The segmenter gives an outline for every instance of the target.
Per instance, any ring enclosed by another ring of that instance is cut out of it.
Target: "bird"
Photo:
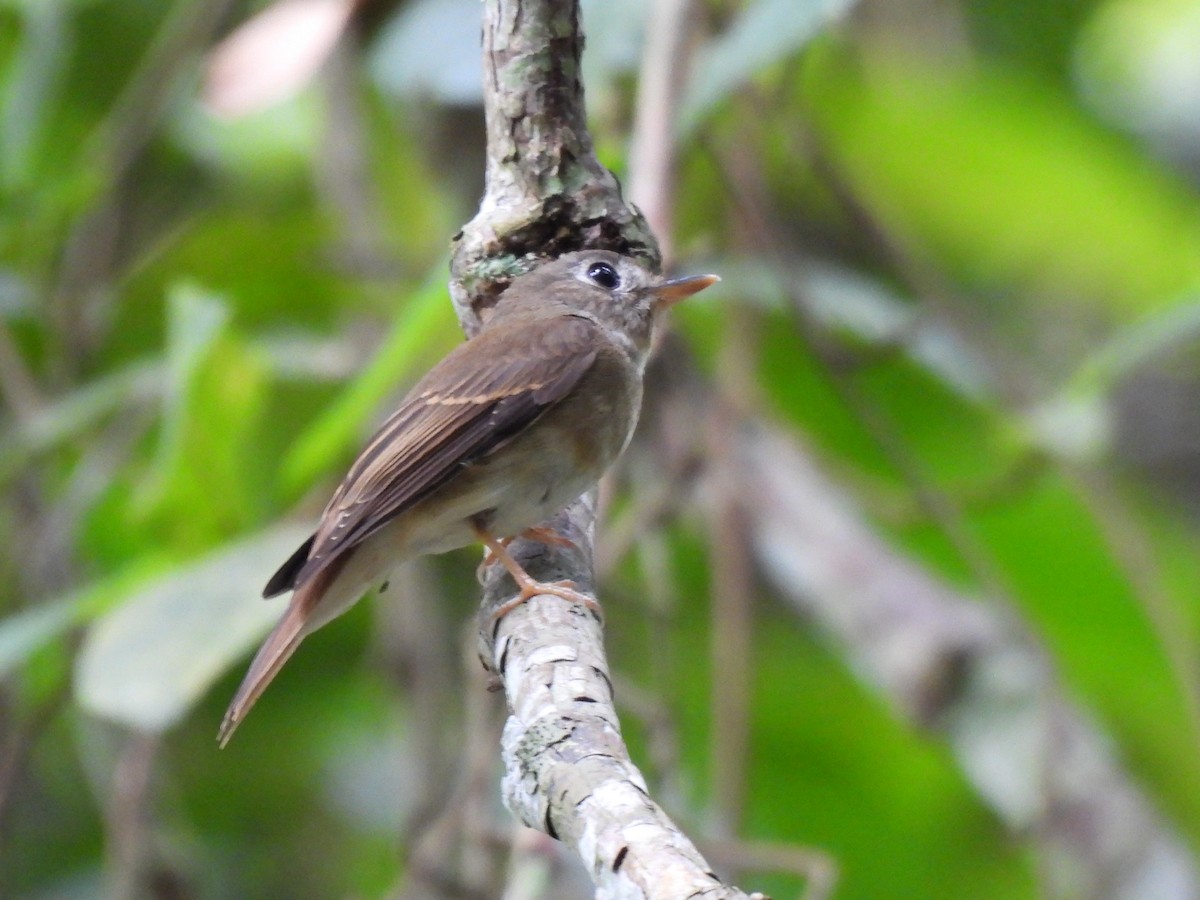
[[[278,568],[262,592],[267,599],[292,590],[288,607],[255,656],[221,723],[217,740],[222,748],[305,637],[346,611],[401,562],[482,542],[489,552],[484,563],[501,562],[516,582],[519,593],[494,614],[499,617],[537,594],[551,594],[595,606],[569,582],[537,582],[506,551],[507,542],[520,535],[555,544],[566,541],[539,525],[594,485],[629,443],[640,412],[643,372],[666,309],[720,280],[715,274],[664,279],[633,258],[603,249],[565,253],[515,278],[501,294],[476,335],[455,348],[415,384],[358,455],[325,508],[313,534]]]

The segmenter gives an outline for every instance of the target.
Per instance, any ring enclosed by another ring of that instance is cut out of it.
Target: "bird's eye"
[[[608,263],[599,262],[591,264],[587,271],[588,278],[600,287],[610,290],[617,288],[620,284],[620,278],[615,268]]]

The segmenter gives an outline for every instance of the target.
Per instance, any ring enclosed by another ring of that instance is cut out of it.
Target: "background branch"
[[[1040,855],[1049,896],[1181,900],[1200,895],[1200,875],[1188,851],[1121,768],[1106,739],[1067,696],[1047,654],[1024,624],[1006,607],[965,596],[890,548],[864,520],[843,491],[820,472],[798,438],[745,416],[728,426],[728,442],[739,478],[740,516],[761,573],[806,619],[812,618],[840,645],[854,671],[871,683],[904,718],[943,737],[975,790],[1014,833],[1031,838]],[[651,398],[656,405],[692,408],[696,418],[716,400],[696,374],[689,381],[671,381],[672,396]],[[677,343],[666,348],[675,360],[659,359],[657,365],[694,373]],[[721,515],[728,491],[700,491],[709,508],[705,516]],[[657,457],[659,449],[641,448]]]

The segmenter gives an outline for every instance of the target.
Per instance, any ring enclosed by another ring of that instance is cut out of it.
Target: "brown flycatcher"
[[[398,564],[424,554],[442,553],[480,540],[515,579],[520,593],[497,612],[500,616],[536,594],[552,594],[593,605],[569,583],[541,583],[529,576],[504,548],[509,538],[526,533],[543,541],[555,538],[534,527],[593,486],[624,449],[636,425],[641,403],[643,373],[657,324],[668,307],[720,280],[713,274],[663,280],[632,259],[607,251],[580,251],[563,256],[515,279],[500,297],[478,334],[452,351],[416,384],[359,455],[323,512],[314,535],[287,560],[265,586],[264,597],[294,591],[287,611],[258,651],[222,722],[218,738],[222,747],[303,638],[345,611]]]

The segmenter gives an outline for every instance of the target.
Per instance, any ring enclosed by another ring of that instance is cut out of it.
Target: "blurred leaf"
[[[1200,7],[1192,0],[1110,0],[1101,4],[1078,39],[1075,57],[1079,85],[1086,99],[1101,112],[1122,126],[1154,139],[1172,156],[1195,161],[1200,130],[1200,100],[1195,91],[1180,88],[1200,81]]]
[[[78,701],[90,711],[140,729],[159,733],[179,721],[208,687],[268,631],[282,612],[281,604],[260,601],[257,591],[275,569],[308,535],[308,530],[289,525],[279,526],[222,549],[147,586],[95,624],[86,637],[77,662],[75,690]]]
[[[1025,417],[1027,441],[1061,459],[1079,462],[1099,460],[1110,448],[1113,432],[1113,411],[1104,398],[1094,394],[1079,395],[1061,393],[1034,407]]]
[[[376,81],[389,93],[421,99],[432,99],[443,104],[474,105],[482,101],[482,65],[479,53],[480,33],[479,4],[474,0],[417,0],[405,5],[382,31],[374,43],[370,58],[370,67]]]
[[[280,468],[280,484],[285,496],[293,496],[303,491],[356,446],[369,422],[376,416],[380,403],[392,394],[417,365],[426,359],[431,348],[438,348],[449,335],[455,321],[447,294],[444,269],[439,265],[421,290],[404,305],[389,334],[366,367],[338,398],[296,441]]]
[[[1200,298],[1192,297],[1177,305],[1151,313],[1139,321],[1122,328],[1111,338],[1103,343],[1083,361],[1065,390],[1075,395],[1098,394],[1112,390],[1120,380],[1130,375],[1138,368],[1161,359],[1172,352],[1195,344],[1200,335]]]
[[[116,370],[74,390],[55,402],[39,409],[12,432],[0,437],[0,482],[8,481],[33,456],[79,440],[83,434],[112,413],[152,399],[157,395],[162,379],[162,367],[153,363],[137,363]]]
[[[343,337],[331,338],[311,333],[287,332],[264,337],[254,343],[270,362],[272,373],[277,380],[304,383],[342,383],[357,372],[360,361],[354,342]]]
[[[778,309],[792,297],[805,308],[805,312],[831,332],[845,334],[872,347],[895,347],[963,397],[980,403],[992,394],[991,380],[984,358],[935,316],[925,316],[920,306],[903,298],[880,281],[858,272],[816,259],[803,259],[786,268],[768,266],[759,261],[723,260],[718,268],[737,286],[740,294],[769,309]],[[699,298],[688,307],[705,300]]]
[[[713,108],[762,70],[792,55],[854,5],[855,0],[754,0],[741,10],[738,18],[701,53],[693,64],[693,74],[681,105],[678,128],[681,135],[688,135]]]
[[[188,401],[199,369],[229,320],[229,313],[225,300],[192,284],[185,283],[173,287],[168,296],[167,378],[164,395],[164,422],[163,451],[167,456],[173,453],[182,440],[188,412]]]
[[[140,556],[136,562],[120,572],[59,599],[51,600],[28,608],[0,621],[0,679],[6,677],[23,664],[29,657],[74,626],[85,623],[113,607],[154,574],[161,572],[163,565],[162,555],[147,551]]]
[[[228,333],[229,312],[221,299],[192,285],[179,285],[170,292],[166,383],[164,387],[163,427],[153,475],[143,483],[134,507],[145,519],[168,521],[182,547],[205,547],[223,535],[238,531],[255,520],[258,506],[266,495],[252,476],[255,471],[253,430],[261,416],[266,394],[266,365],[246,344]]]
[[[0,621],[0,679],[4,678],[23,663],[29,655],[45,645],[76,621],[77,601],[65,600],[32,607]]]
[[[1097,462],[1110,450],[1114,432],[1114,411],[1109,404],[1109,396],[1119,382],[1136,370],[1196,341],[1200,334],[1200,302],[1191,300],[1174,307],[1153,312],[1142,320],[1124,328],[1086,357],[1062,389],[1032,409],[1025,418],[1025,438],[1037,446],[1067,460]]]
[[[265,109],[293,95],[310,82],[327,59],[344,31],[354,6],[353,0],[277,0],[244,22],[209,54],[204,93],[205,104],[216,116],[233,119]]]
[[[236,319],[238,326],[254,333],[281,328],[328,328],[344,305],[348,294],[344,279],[321,263],[320,247],[327,229],[301,185],[254,183],[237,189],[218,206],[203,213],[131,275],[125,287],[125,302],[118,308],[114,334],[128,354],[143,355],[161,351],[164,297],[168,299],[180,282],[180,273],[191,273],[211,293],[236,299]]]
[[[809,94],[822,138],[843,176],[889,231],[920,252],[933,251],[965,278],[1030,297],[1095,298],[1122,312],[1162,306],[1200,283],[1200,205],[1180,182],[1082,115],[1044,84],[999,66],[984,68],[931,68],[920,59],[882,51],[866,61],[825,55],[810,66]]]
[[[56,0],[42,0],[42,2],[24,4],[20,48],[0,92],[0,144],[5,150],[0,156],[0,181],[7,190],[26,185],[31,179],[48,118],[57,107],[57,97],[72,50],[72,35],[67,26],[61,3]]]
[[[208,113],[197,103],[181,107],[173,125],[176,138],[190,153],[212,166],[230,170],[237,175],[260,184],[287,181],[306,176],[319,143],[322,118],[321,98],[312,91],[302,91],[294,96],[251,114],[240,115],[236,118],[218,118]]]
[[[988,369],[983,357],[935,316],[926,315],[920,307],[908,302],[890,290],[882,283],[850,270],[824,265],[812,265],[806,279],[805,290],[811,313],[828,326],[844,329],[861,339],[883,346],[899,346],[909,358],[963,397],[979,403],[993,394]]]
[[[1107,534],[1115,526],[1085,501],[1071,478],[1049,472],[1029,489],[977,510],[970,523],[1004,571],[1014,599],[1049,648],[1065,683],[1088,697],[1088,703],[1120,739],[1135,772],[1179,810],[1178,824],[1193,828],[1200,820],[1200,758],[1193,743],[1188,702],[1155,629],[1162,610],[1150,611],[1114,552],[1112,540],[1122,540],[1122,532]],[[1195,607],[1195,547],[1193,534],[1191,582],[1185,595],[1187,607]]]
[[[1070,84],[1071,68],[1078,51],[1079,33],[1103,0],[971,0],[960,5],[957,12],[968,26],[973,42],[988,54],[1019,61],[1032,69],[1046,72],[1064,84]]]

